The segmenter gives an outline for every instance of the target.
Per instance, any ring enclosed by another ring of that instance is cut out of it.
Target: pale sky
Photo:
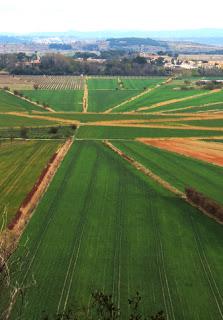
[[[223,0],[214,0],[205,3],[205,0],[189,0],[180,2],[176,0],[108,0],[39,0],[35,1],[29,0],[0,0],[0,32],[10,32],[23,33],[49,31],[65,31],[69,30],[86,31],[115,30],[166,30],[204,28],[223,28],[223,20],[222,16],[223,8]]]

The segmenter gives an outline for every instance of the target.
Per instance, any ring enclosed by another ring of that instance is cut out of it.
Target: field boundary
[[[85,79],[84,88],[83,103],[83,113],[87,113],[88,107],[88,89],[87,78]]]

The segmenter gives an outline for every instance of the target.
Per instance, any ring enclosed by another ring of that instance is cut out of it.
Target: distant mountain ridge
[[[74,37],[84,39],[88,38],[93,39],[120,38],[131,37],[154,38],[158,38],[185,39],[190,40],[188,39],[195,38],[200,39],[207,38],[205,39],[212,38],[223,38],[223,29],[219,29],[203,28],[204,29],[170,30],[151,31],[149,30],[111,30],[93,31],[85,32],[72,30],[64,32],[35,32],[23,34],[11,33],[0,33],[0,35],[10,36],[29,37],[57,37],[55,36]]]

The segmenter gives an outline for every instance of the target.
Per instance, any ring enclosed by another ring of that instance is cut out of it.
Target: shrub
[[[223,206],[220,205],[213,200],[207,197],[201,193],[197,191],[192,188],[187,188],[186,187],[185,192],[187,199],[199,207],[204,210],[209,214],[214,217],[218,218],[219,220],[223,222]]]
[[[51,127],[49,131],[49,133],[54,134],[56,134],[58,131],[58,127]]]

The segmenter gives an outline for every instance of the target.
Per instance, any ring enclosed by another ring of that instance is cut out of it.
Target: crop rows
[[[34,84],[38,85],[39,89],[60,90],[82,90],[84,87],[84,81],[83,77],[69,76],[22,76],[22,80],[23,79]]]
[[[223,279],[221,270],[222,250],[222,227],[199,213],[192,207],[134,169],[117,155],[98,142],[75,142],[59,170],[23,235],[21,245],[28,239],[29,252],[25,257],[21,272],[15,273],[16,280],[25,285],[35,278],[36,286],[30,288],[26,296],[27,302],[23,315],[25,319],[40,319],[44,309],[49,316],[79,303],[86,306],[90,303],[91,292],[97,288],[113,294],[115,303],[122,309],[122,319],[126,319],[129,313],[127,298],[131,296],[138,290],[143,297],[143,309],[145,313],[152,314],[163,308],[168,319],[195,319],[202,320],[211,319],[220,320],[222,312],[222,291]],[[19,300],[12,311],[12,319],[16,317],[19,306]],[[16,252],[16,256],[23,256],[25,248],[21,246]],[[7,294],[0,293],[1,306],[6,302]]]

